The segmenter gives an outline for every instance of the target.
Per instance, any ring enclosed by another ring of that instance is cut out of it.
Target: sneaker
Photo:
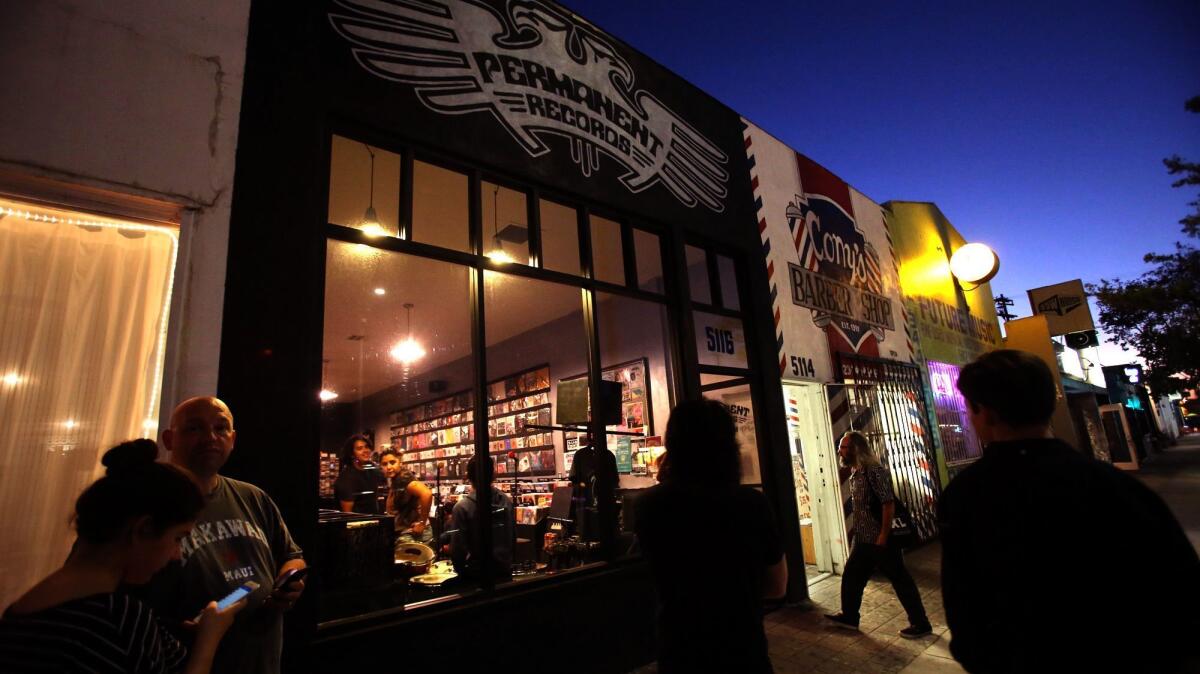
[[[824,617],[839,627],[851,630],[857,631],[859,630],[858,621],[847,616],[843,613],[840,612],[835,614],[825,614]]]
[[[931,626],[927,624],[922,626],[912,625],[899,631],[900,636],[907,639],[916,639],[928,635],[932,633]]]

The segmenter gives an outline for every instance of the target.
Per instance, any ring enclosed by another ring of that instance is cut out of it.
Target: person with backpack
[[[932,630],[916,584],[904,565],[900,546],[891,540],[892,525],[896,515],[898,502],[894,496],[890,473],[881,464],[864,433],[850,430],[841,437],[838,449],[839,459],[843,466],[852,470],[849,482],[852,502],[854,543],[842,575],[841,594],[842,611],[824,616],[840,627],[858,630],[863,593],[868,580],[876,568],[880,569],[890,581],[911,623],[898,633],[906,639],[916,639],[930,634]]]

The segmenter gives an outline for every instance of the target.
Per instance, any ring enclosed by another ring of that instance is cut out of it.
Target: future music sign
[[[570,158],[585,178],[602,170],[602,156],[611,159],[622,171],[616,178],[629,192],[637,194],[661,184],[682,206],[723,213],[729,191],[729,154],[643,86],[633,65],[609,38],[556,5],[535,0],[511,0],[497,3],[474,0],[387,2],[380,0],[336,0],[328,17],[336,33],[344,39],[358,64],[377,78],[412,86],[424,108],[446,116],[491,115],[529,158],[543,157],[555,151],[548,142],[554,136],[568,141]]]

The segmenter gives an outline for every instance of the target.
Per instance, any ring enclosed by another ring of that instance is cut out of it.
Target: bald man
[[[291,570],[305,567],[301,549],[294,543],[276,505],[265,492],[253,485],[219,475],[234,448],[236,437],[232,412],[221,400],[213,397],[196,397],[177,405],[162,438],[171,462],[194,473],[209,498],[190,535],[181,542],[182,564],[169,566],[152,581],[147,595],[156,610],[183,622],[196,615],[207,602],[222,597],[249,580],[260,584],[222,642],[213,665],[213,672],[279,673],[282,644],[282,612],[290,608],[303,591],[304,581],[294,581],[275,591],[275,583]]]

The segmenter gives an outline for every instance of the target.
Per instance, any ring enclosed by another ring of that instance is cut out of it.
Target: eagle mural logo
[[[568,139],[572,158],[586,177],[600,170],[600,155],[607,156],[625,170],[618,180],[634,194],[660,183],[683,205],[723,212],[728,190],[728,155],[646,90],[637,88],[634,70],[605,36],[558,7],[535,0],[507,0],[502,11],[480,0],[337,0],[329,18],[335,32],[349,42],[358,65],[377,77],[411,86],[424,107],[447,116],[489,112],[532,158],[552,151],[545,141],[549,135]]]

